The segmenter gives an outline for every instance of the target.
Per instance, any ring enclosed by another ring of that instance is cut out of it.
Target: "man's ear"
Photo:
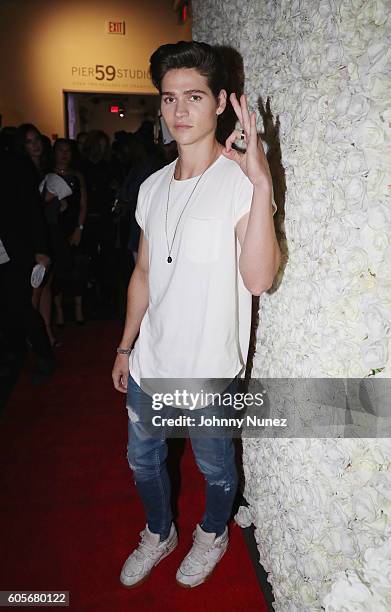
[[[226,90],[222,89],[219,94],[218,97],[218,105],[216,109],[216,114],[218,115],[222,114],[225,109],[227,102],[227,94]]]

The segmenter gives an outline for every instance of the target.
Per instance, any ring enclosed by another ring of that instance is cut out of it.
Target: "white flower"
[[[334,527],[342,529],[347,529],[349,526],[349,515],[346,508],[344,503],[334,498],[330,505],[329,514],[330,519]]]
[[[367,119],[364,121],[359,123],[355,132],[357,142],[363,147],[368,148],[376,148],[384,146],[385,139],[384,126],[380,122],[376,122],[371,119]]]
[[[368,213],[368,224],[372,229],[379,230],[383,230],[391,224],[391,213],[390,206],[391,205],[380,202],[370,207]]]
[[[350,211],[344,214],[343,217],[344,223],[351,226],[352,228],[359,229],[363,227],[367,224],[367,220],[368,214],[367,210],[356,210],[354,211]]]
[[[347,67],[348,72],[350,77],[352,81],[356,81],[359,80],[359,76],[358,67],[356,63],[357,62],[348,62]]]
[[[321,580],[328,575],[329,569],[328,556],[318,549],[313,549],[310,557],[308,554],[298,555],[297,560],[297,569],[298,571],[304,579],[310,579]]]
[[[352,505],[353,511],[357,519],[370,522],[376,520],[378,509],[378,496],[376,491],[371,487],[367,487],[364,489],[359,489],[352,498]]]
[[[377,267],[377,271],[376,272],[377,276],[381,279],[389,279],[389,272],[391,264],[391,246],[389,246],[385,248],[383,260]]]
[[[343,556],[354,557],[357,555],[357,547],[355,535],[351,529],[345,529],[324,529],[321,540],[322,544],[328,553],[332,555],[342,554]]]
[[[345,159],[345,170],[348,176],[358,174],[363,174],[367,169],[367,162],[363,151],[359,151],[352,148],[352,149],[347,155]]]
[[[368,305],[364,314],[364,319],[367,326],[369,338],[373,341],[380,340],[390,334],[391,324],[391,310],[386,311],[380,307],[377,303]]]
[[[362,208],[364,204],[364,201],[366,193],[366,186],[364,180],[356,176],[354,176],[346,187],[345,192],[345,197],[348,202],[350,207],[355,208]]]
[[[361,349],[362,357],[364,362],[368,367],[370,369],[375,369],[382,368],[385,366],[388,359],[389,351],[389,343],[386,339],[373,342],[369,339],[362,342]]]
[[[340,66],[343,61],[343,55],[344,53],[342,44],[337,40],[325,45],[324,52],[321,57],[320,68],[322,74],[332,72]]]
[[[340,271],[336,271],[328,274],[327,275],[323,282],[323,290],[328,293],[330,297],[340,294],[344,287],[346,282],[343,277],[342,273]]]
[[[362,273],[367,271],[369,265],[368,254],[364,249],[357,247],[348,250],[341,248],[338,252],[339,258],[342,266],[342,262],[345,261],[345,268],[348,273],[353,276],[357,276]]]
[[[339,148],[345,150],[347,147],[347,135],[344,129],[342,129],[337,125],[335,121],[331,121],[326,125],[325,138],[326,143],[327,143],[334,148]]]
[[[370,106],[369,101],[367,97],[361,94],[356,94],[351,97],[349,106],[346,113],[348,118],[353,122],[360,121],[367,116]]]
[[[386,72],[389,68],[391,56],[390,48],[386,41],[387,40],[379,39],[373,41],[369,46],[367,52],[371,63],[371,67],[372,71],[376,71],[378,73]]]
[[[377,479],[373,482],[373,487],[377,490],[378,494],[385,497],[387,501],[391,502],[391,472],[381,472],[377,474]],[[385,457],[382,457],[384,462]],[[389,460],[389,457],[386,458]]]
[[[377,611],[373,607],[367,608],[373,601],[372,593],[367,585],[363,583],[357,574],[353,571],[347,571],[347,572],[339,574],[332,586],[330,593],[324,598],[323,602],[326,612],[368,612],[368,610],[375,612],[386,612],[386,608],[381,608]]]
[[[384,597],[388,597],[391,602],[391,544],[389,540],[386,540],[382,546],[375,548],[371,548],[367,549],[364,555],[364,575],[366,580],[371,586],[371,588]]]
[[[379,73],[381,74],[374,74],[370,75],[368,85],[368,91],[371,98],[377,101],[382,101],[388,97],[391,86],[391,80],[389,74]]]
[[[391,376],[391,246],[390,161],[391,153],[391,112],[389,104],[391,52],[388,33],[390,22],[388,0],[341,0],[336,10],[331,0],[247,2],[220,3],[218,12],[210,0],[194,3],[193,38],[238,47],[244,58],[247,90],[254,108],[259,97],[271,96],[271,113],[280,120],[279,136],[284,177],[276,172],[284,198],[284,266],[278,277],[278,289],[261,296],[253,376],[299,378],[317,376],[337,379],[344,376],[360,379],[367,376],[372,368],[384,367],[383,373],[349,384],[353,423],[358,429],[370,426],[379,438],[337,439],[329,436],[346,434],[345,411],[334,407],[331,396],[318,405],[305,396],[305,381],[301,393],[290,386],[272,398],[273,414],[295,418],[290,431],[302,435],[304,426],[319,428],[326,438],[243,439],[244,494],[250,506],[238,512],[237,521],[246,526],[253,522],[260,559],[273,586],[276,612],[320,612],[323,603],[327,612],[387,612],[391,611],[389,542],[391,538],[391,439],[381,438],[387,419],[359,410],[364,388],[377,413],[387,415],[389,398],[381,404],[374,395],[380,391],[371,378]]]
[[[390,246],[390,237],[386,232],[372,229],[373,228],[367,226],[361,230],[360,234],[361,238],[361,243],[371,259],[371,264],[375,263],[376,267],[371,266],[372,275],[377,269],[377,265],[382,263],[386,249]]]
[[[297,592],[297,601],[300,605],[301,609],[308,608],[309,605],[314,605],[319,604],[318,597],[319,593],[320,581],[310,581],[303,582],[302,580],[298,580],[296,584]]]
[[[320,0],[319,2],[318,9],[319,15],[320,15],[322,19],[324,19],[331,16],[333,12],[331,7],[330,0]]]
[[[375,205],[370,207],[369,219],[371,216],[372,210],[374,209],[382,196],[388,196],[390,189],[388,185],[389,181],[387,178],[387,169],[384,164],[379,159],[375,159],[376,167],[371,167],[368,171],[366,182],[367,186],[367,193],[369,198],[373,201]],[[388,208],[388,222],[390,222],[390,212]]]
[[[242,505],[241,504],[238,511],[235,516],[235,521],[240,527],[245,528],[250,526],[252,522],[250,513],[247,507]]]

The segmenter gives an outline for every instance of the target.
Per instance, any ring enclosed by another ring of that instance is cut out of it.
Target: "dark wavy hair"
[[[71,157],[69,164],[69,167],[73,168],[75,159],[75,146],[70,139],[66,138],[57,138],[53,144],[52,149],[52,160],[53,170],[55,167],[56,161],[55,154],[56,156],[56,151],[59,145],[64,144],[65,144],[70,147]]]
[[[168,71],[172,69],[185,68],[195,68],[199,73],[207,78],[208,85],[217,100],[219,92],[227,87],[227,73],[222,56],[217,48],[203,42],[191,41],[180,41],[176,43],[162,45],[154,52],[150,58],[150,70],[152,81],[161,94],[162,92],[161,86],[163,78]]]
[[[102,154],[100,146],[100,141],[104,139],[105,145],[105,149],[103,153],[103,159],[107,160],[109,156],[110,143],[110,139],[108,135],[102,130],[91,130],[88,135],[83,147],[83,153],[91,162],[95,163],[101,159],[102,159]]]
[[[39,129],[34,124],[28,123],[21,124],[16,130],[14,141],[14,152],[24,157],[28,156],[25,149],[25,145],[28,132],[34,131],[42,141],[43,149],[39,165],[39,170],[42,175],[46,174],[49,170],[52,164],[52,151],[50,139],[41,133]]]
[[[25,155],[25,145],[27,134],[31,131],[35,132],[42,141],[42,135],[38,128],[34,125],[30,123],[25,123],[20,125],[19,125],[16,131],[14,141],[14,148],[16,153]]]

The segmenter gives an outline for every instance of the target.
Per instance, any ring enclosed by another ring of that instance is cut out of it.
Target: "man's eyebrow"
[[[192,90],[187,90],[183,92],[184,94],[199,93],[206,95],[207,95],[207,92],[197,89],[190,89]],[[162,95],[175,95],[175,93],[173,92],[166,91],[161,94]]]

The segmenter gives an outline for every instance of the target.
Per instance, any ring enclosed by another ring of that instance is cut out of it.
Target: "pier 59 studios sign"
[[[155,89],[151,81],[149,70],[138,66],[128,66],[121,63],[116,64],[103,61],[103,58],[95,58],[102,63],[86,65],[74,65],[70,66],[71,87],[77,90],[94,91],[99,91],[99,90],[112,92],[116,90],[125,92],[137,90],[142,90],[146,92],[156,93]],[[129,32],[127,32],[125,19],[110,19],[105,22],[105,35],[111,38],[111,36],[129,36]]]
[[[130,88],[135,89],[149,89],[154,90],[151,80],[149,70],[139,68],[100,64],[86,66],[71,66],[72,86],[85,89],[104,89],[112,91],[116,89],[126,90]]]

